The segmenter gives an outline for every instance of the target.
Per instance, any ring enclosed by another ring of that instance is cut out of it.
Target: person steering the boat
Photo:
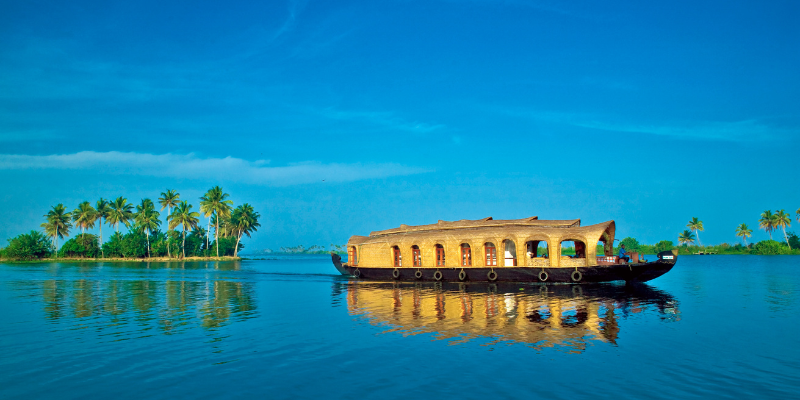
[[[627,252],[624,244],[621,244],[620,247],[619,253],[619,257],[620,261],[624,260],[627,262],[631,261],[630,260],[630,258],[627,254]]]

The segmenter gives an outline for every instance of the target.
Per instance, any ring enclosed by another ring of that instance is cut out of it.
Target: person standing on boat
[[[631,261],[630,260],[630,258],[628,257],[626,249],[624,244],[621,244],[620,247],[619,253],[619,257],[620,261],[624,260],[627,262]]]

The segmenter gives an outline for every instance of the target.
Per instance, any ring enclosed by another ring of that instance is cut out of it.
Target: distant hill
[[[246,255],[251,256],[279,255],[286,254],[328,254],[332,251],[342,254],[346,253],[346,245],[336,245],[332,244],[326,249],[325,247],[318,245],[314,245],[307,247],[301,245],[290,247],[280,247],[279,250],[268,249],[252,250],[247,252]]]

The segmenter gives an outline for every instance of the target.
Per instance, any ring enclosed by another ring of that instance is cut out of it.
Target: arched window
[[[348,248],[348,260],[352,266],[358,266],[357,251],[355,246],[351,246],[349,247]]]
[[[487,242],[484,246],[484,251],[486,259],[485,266],[497,266],[497,254],[495,245],[491,242]]]
[[[392,249],[393,259],[393,263],[394,267],[402,267],[402,259],[400,250],[398,246],[393,246]]]
[[[421,254],[420,249],[417,245],[413,245],[415,246],[412,246],[412,256],[413,266],[416,267],[420,267],[421,265]]]
[[[472,266],[471,253],[471,249],[469,245],[470,244],[464,243],[460,245],[461,249],[461,266]]]
[[[586,244],[579,240],[566,240],[561,242],[561,246],[562,256],[567,256],[573,258],[586,258]]]
[[[504,266],[508,267],[513,266],[517,266],[517,261],[516,248],[515,244],[512,240],[504,240]]]
[[[436,257],[436,266],[439,267],[443,267],[445,264],[445,252],[443,246],[439,244],[438,243],[435,247]]]

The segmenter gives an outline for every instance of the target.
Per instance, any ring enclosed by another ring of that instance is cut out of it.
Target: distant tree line
[[[678,239],[682,252],[716,252],[722,254],[744,254],[777,255],[800,254],[800,240],[796,234],[785,229],[791,225],[791,215],[781,209],[774,212],[767,210],[760,214],[759,227],[769,234],[770,239],[753,244],[748,244],[746,239],[752,236],[752,231],[745,222],[737,226],[734,231],[735,235],[742,238],[743,243],[733,245],[725,243],[715,246],[703,246],[699,239],[699,231],[704,231],[703,222],[694,216],[687,225],[688,229],[679,234]],[[782,231],[784,238],[783,242],[773,240],[772,233],[778,229]],[[800,208],[795,213],[796,220],[800,223]],[[694,245],[696,239],[698,245]]]
[[[249,236],[259,228],[259,215],[248,202],[234,208],[232,202],[218,185],[210,189],[200,198],[199,207],[200,212],[193,211],[193,205],[181,200],[178,191],[167,189],[158,200],[162,212],[166,208],[166,232],[161,231],[160,213],[151,199],[145,198],[135,207],[121,196],[111,201],[100,198],[93,207],[89,201],[82,202],[70,213],[62,203],[54,206],[44,215],[45,221],[41,226],[43,232],[33,231],[8,239],[9,245],[4,249],[0,249],[0,257],[23,260],[31,260],[50,257],[91,258],[116,258],[187,257],[236,256],[244,246],[241,242],[243,236]],[[108,241],[103,242],[102,227],[106,224],[115,229]],[[59,239],[66,239],[73,228],[80,229],[81,233],[58,247]],[[85,232],[96,226],[99,226],[99,236]],[[207,219],[207,229],[200,225],[200,213]],[[119,230],[121,224],[128,228],[128,232],[123,234]],[[212,224],[214,228],[214,240],[209,236]]]
[[[257,255],[262,254],[329,254],[330,252],[334,252],[342,254],[346,254],[346,245],[340,245],[330,244],[329,248],[319,245],[314,245],[307,247],[300,245],[288,247],[280,247],[277,251],[270,249],[252,252],[248,252],[248,254],[253,254]]]

